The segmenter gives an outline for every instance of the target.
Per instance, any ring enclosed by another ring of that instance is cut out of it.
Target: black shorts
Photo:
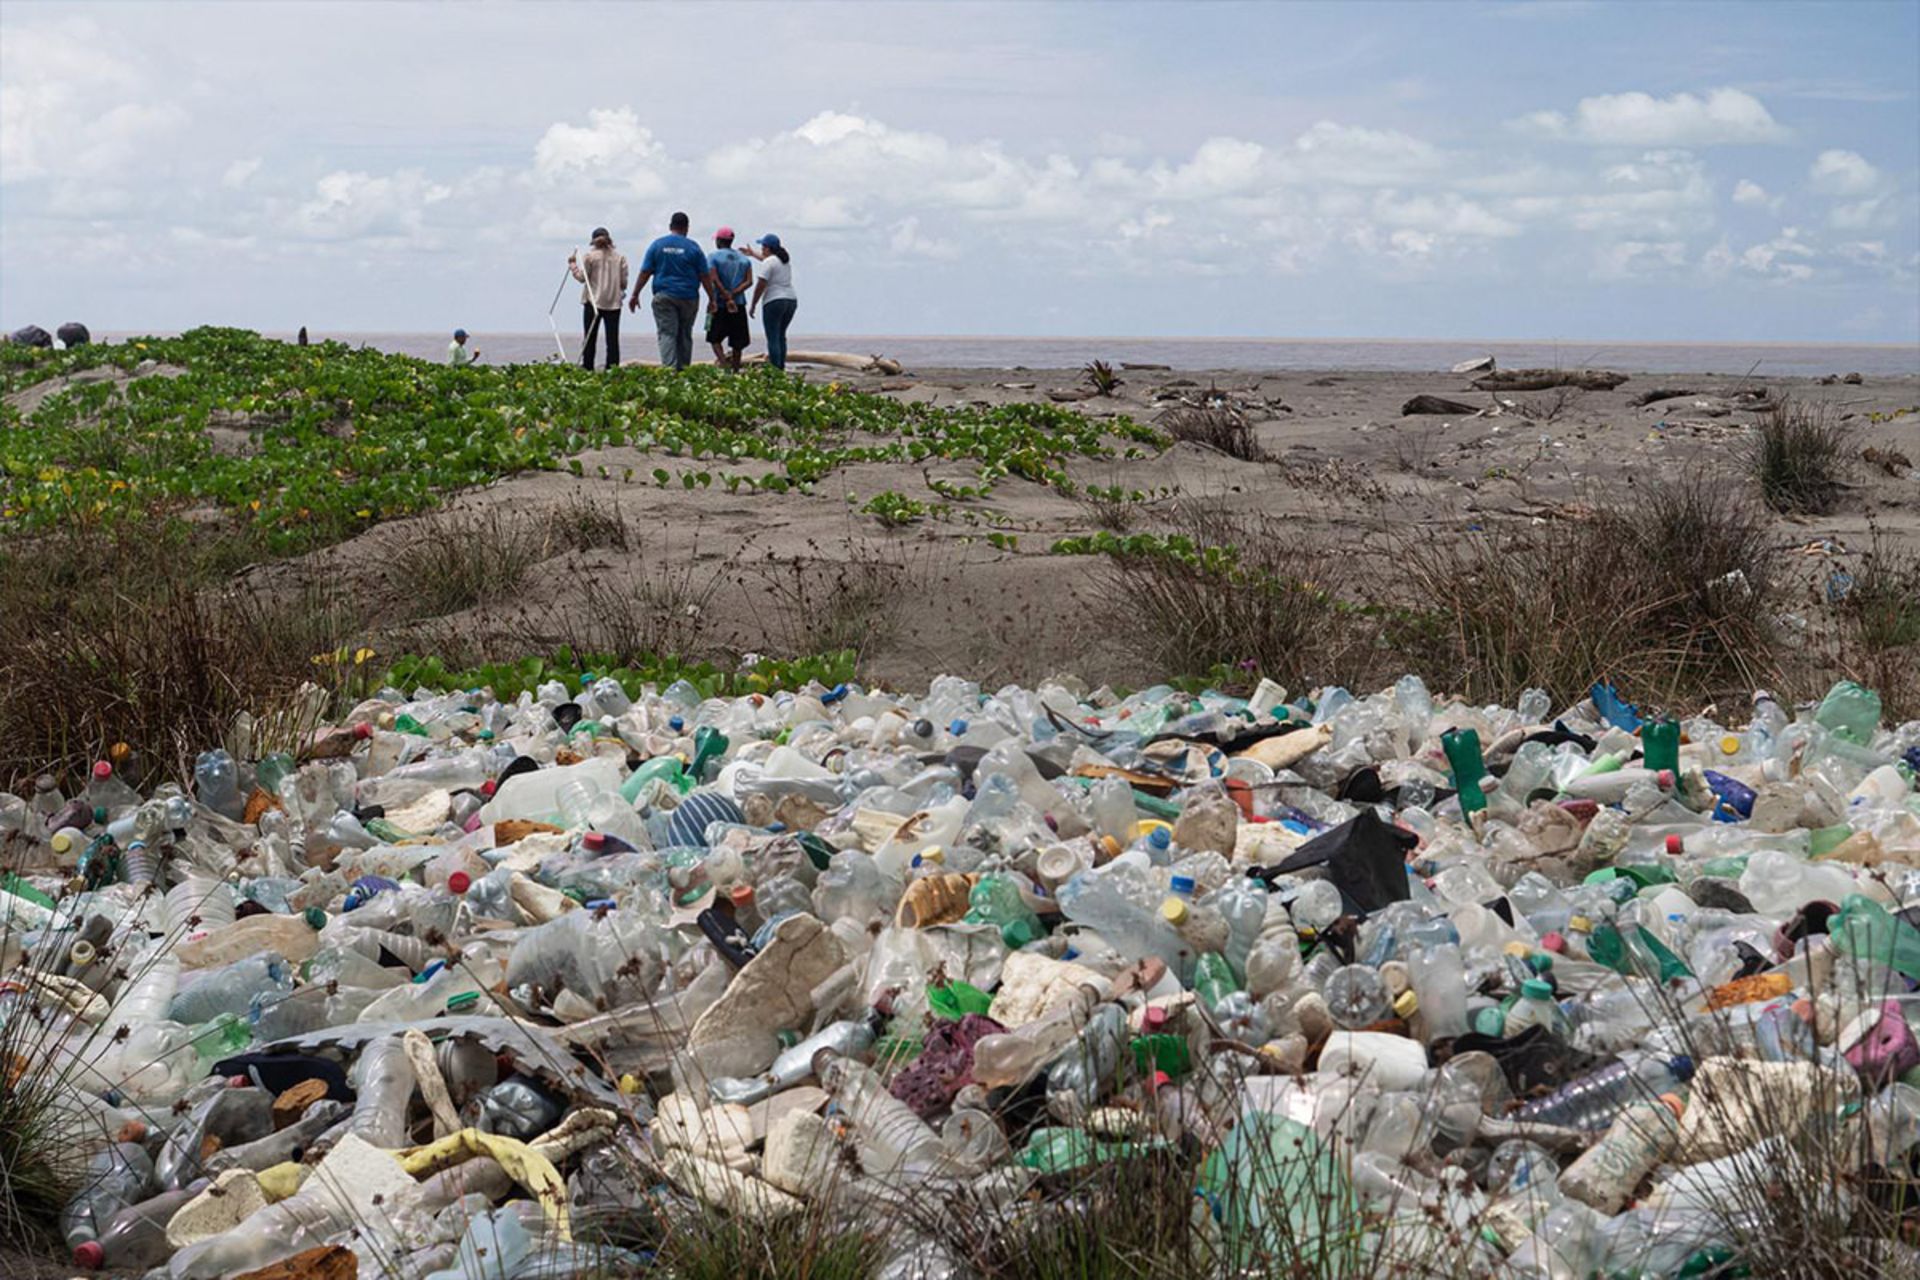
[[[716,344],[726,340],[737,351],[749,346],[751,340],[746,310],[743,306],[730,312],[722,308],[709,314],[706,335],[707,343]]]

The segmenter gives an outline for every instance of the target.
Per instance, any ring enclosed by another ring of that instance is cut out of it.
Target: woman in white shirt
[[[777,235],[769,233],[759,238],[757,251],[752,245],[743,247],[744,252],[766,265],[760,275],[749,312],[750,316],[764,304],[765,310],[764,324],[769,363],[784,371],[787,353],[786,333],[797,308],[797,295],[793,287],[789,255]]]

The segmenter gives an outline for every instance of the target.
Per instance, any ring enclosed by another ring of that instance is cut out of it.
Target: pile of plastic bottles
[[[181,786],[136,793],[109,759],[70,797],[51,779],[0,804],[6,850],[0,1025],[12,1089],[40,1091],[80,1188],[59,1224],[76,1265],[201,1280],[253,1272],[449,1279],[627,1273],[649,1265],[636,1226],[673,1199],[759,1220],[941,1187],[950,1201],[1015,1214],[1104,1166],[1161,1151],[1193,1160],[1197,1276],[1319,1247],[1315,1274],[1371,1274],[1384,1248],[1450,1245],[1448,1275],[1703,1275],[1766,1238],[1755,1180],[1826,1176],[1842,1201],[1862,1168],[1901,1178],[1920,1139],[1920,795],[1920,722],[1886,728],[1876,695],[1850,682],[1797,710],[1761,692],[1739,721],[1645,718],[1606,684],[1564,709],[1532,690],[1512,709],[1438,700],[1413,676],[1382,692],[1116,693],[1063,683],[994,691],[942,676],[920,697],[844,687],[723,699],[591,679],[500,702],[484,691],[385,691],[318,732],[289,735],[242,718]],[[965,1277],[968,1262],[904,1218],[874,1210],[890,1237],[885,1277]]]

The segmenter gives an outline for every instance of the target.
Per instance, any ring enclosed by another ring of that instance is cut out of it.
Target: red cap
[[[227,1081],[229,1088],[245,1088],[251,1086],[253,1082],[250,1077],[246,1075],[237,1074],[229,1077]]]
[[[92,777],[96,780],[104,781],[112,776],[112,766],[107,760],[98,760],[92,767]]]
[[[373,728],[371,724],[367,722],[362,722],[355,725],[353,729],[353,736],[358,739],[366,739],[371,737],[373,732]]]
[[[605,845],[605,834],[597,831],[589,831],[582,838],[582,842],[585,847],[592,849],[598,849]]]
[[[1563,935],[1555,931],[1550,931],[1541,937],[1541,945],[1546,950],[1557,953],[1564,952],[1566,943]]]
[[[1675,777],[1672,771],[1668,769],[1660,769],[1657,775],[1657,785],[1664,790],[1671,790],[1675,784]]]
[[[103,1245],[96,1240],[89,1240],[75,1247],[72,1256],[73,1265],[90,1270],[100,1269],[104,1264],[105,1252]]]
[[[1149,1085],[1150,1090],[1155,1091],[1171,1083],[1171,1076],[1163,1070],[1156,1070],[1150,1078]]]
[[[492,779],[487,779],[482,784],[480,789],[482,794],[488,797],[492,796],[496,793],[498,785],[496,781]]]
[[[447,888],[456,895],[464,895],[471,886],[471,877],[467,872],[456,870],[450,874],[447,880]]]
[[[730,897],[735,906],[742,907],[752,903],[754,899],[754,890],[750,885],[740,884],[734,886],[730,891]]]
[[[1144,1010],[1143,1017],[1143,1025],[1150,1030],[1156,1030],[1165,1025],[1168,1019],[1168,1014],[1166,1008],[1159,1006],[1151,1006]]]
[[[1665,836],[1665,851],[1670,855],[1679,855],[1683,849],[1682,837],[1675,833]]]

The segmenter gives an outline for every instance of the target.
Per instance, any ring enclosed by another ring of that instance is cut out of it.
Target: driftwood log
[[[858,355],[842,353],[789,351],[786,358],[789,364],[817,365],[896,376],[904,373],[904,366],[898,361],[879,355]],[[764,352],[748,357],[748,363],[764,363]]]
[[[1401,412],[1402,416],[1433,415],[1471,416],[1479,412],[1478,406],[1427,394],[1419,394],[1404,403]]]
[[[1477,389],[1492,391],[1534,391],[1569,386],[1585,390],[1612,390],[1629,380],[1627,375],[1605,370],[1575,370],[1529,369],[1495,371],[1475,380],[1472,385]]]

